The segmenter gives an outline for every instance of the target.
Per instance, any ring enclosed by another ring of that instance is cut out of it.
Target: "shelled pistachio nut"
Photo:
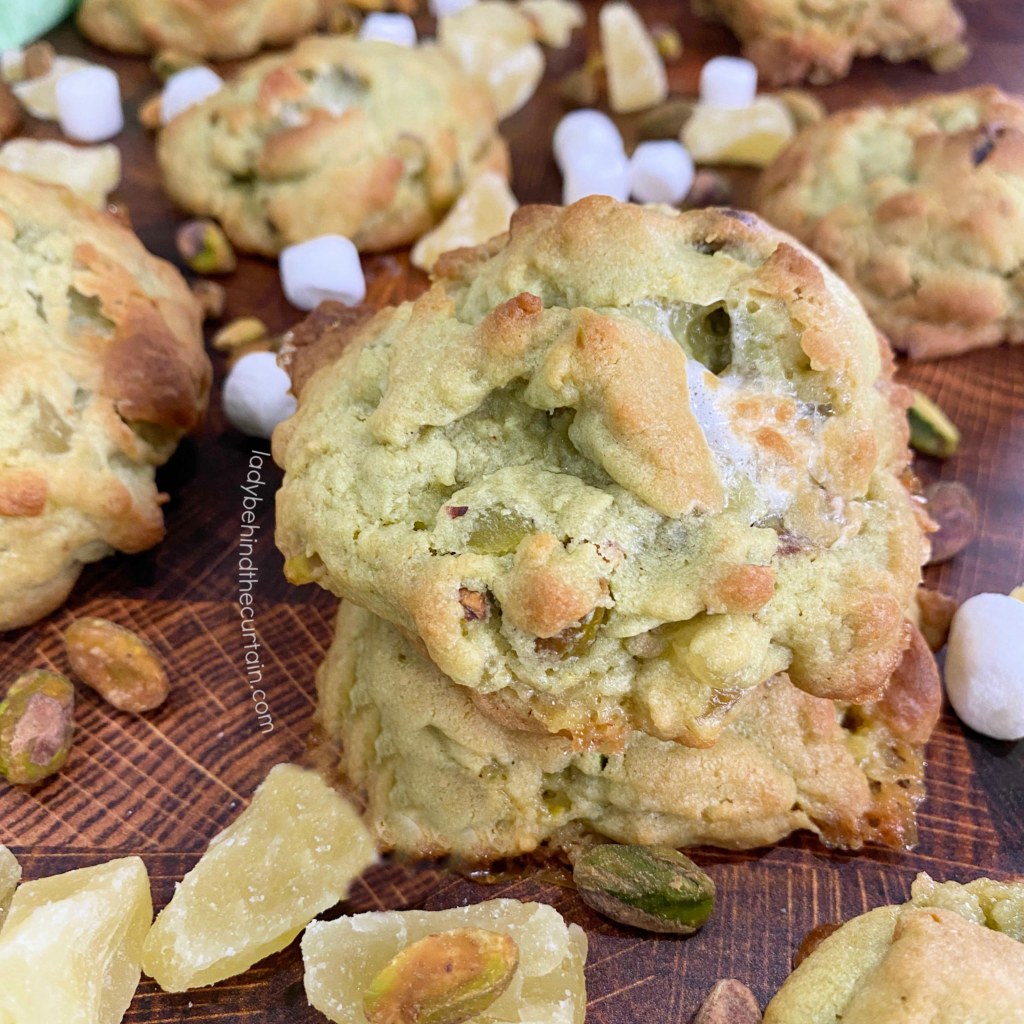
[[[672,98],[652,108],[643,114],[637,125],[637,136],[640,141],[667,139],[676,139],[691,116],[696,105],[696,100],[688,98]]]
[[[208,220],[195,220],[187,222],[179,227],[176,234],[176,243],[178,252],[192,270],[204,274],[225,274],[234,271],[237,265],[236,255],[230,242],[220,227],[215,222]]]
[[[711,878],[684,855],[669,847],[604,844],[592,847],[577,860],[574,866],[573,879],[584,902],[603,915],[620,923],[649,931],[683,934],[691,934],[700,928],[713,913],[715,902],[715,885]]]
[[[249,316],[236,319],[217,331],[212,340],[213,347],[219,351],[230,351],[241,346],[256,342],[268,336],[268,329],[261,319]]]
[[[371,982],[364,999],[364,1013],[370,1024],[459,1024],[485,1011],[508,987],[518,967],[519,951],[515,941],[507,934],[470,927],[432,934],[413,943],[396,955]]]
[[[59,771],[66,761],[72,745],[74,726],[74,687],[65,676],[45,670],[33,670],[19,677],[10,688],[0,707],[0,771],[12,784],[33,785]]]
[[[937,404],[919,391],[913,390],[914,401],[908,412],[910,428],[910,445],[920,452],[940,458],[946,458],[956,453],[960,440],[960,432]]]

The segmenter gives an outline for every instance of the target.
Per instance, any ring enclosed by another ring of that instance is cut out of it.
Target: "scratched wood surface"
[[[288,586],[273,541],[272,495],[279,479],[262,443],[243,439],[226,425],[215,393],[203,432],[185,442],[159,479],[172,498],[166,509],[168,537],[157,549],[136,557],[115,557],[87,568],[68,605],[45,623],[0,638],[0,690],[29,666],[66,667],[57,631],[74,615],[103,614],[147,635],[165,658],[175,685],[168,703],[144,718],[117,713],[85,689],[79,691],[76,747],[63,774],[30,793],[0,784],[0,842],[13,847],[30,879],[128,854],[141,854],[148,866],[158,909],[213,835],[235,816],[272,764],[301,757],[313,705],[313,673],[330,639],[334,599],[314,589]],[[570,889],[528,878],[488,889],[428,866],[387,863],[366,874],[341,910],[449,906],[501,895],[548,901],[590,933],[592,954],[586,971],[592,1024],[685,1024],[718,977],[745,979],[763,1005],[786,976],[795,947],[814,924],[845,919],[881,903],[903,900],[919,869],[941,878],[1024,873],[1024,746],[990,742],[965,730],[947,712],[929,748],[929,797],[920,814],[920,845],[908,856],[869,850],[855,856],[831,853],[806,836],[773,848],[736,854],[704,849],[693,854],[718,883],[719,910],[697,937],[661,940],[616,927],[593,915]],[[1006,591],[1024,580],[1024,348],[1004,348],[901,370],[902,377],[940,401],[964,432],[961,455],[945,463],[922,462],[922,477],[962,480],[975,489],[982,515],[982,535],[956,561],[928,572],[931,580],[962,599],[984,590]],[[1024,92],[1024,0],[963,0],[975,59],[957,75],[937,78],[921,66],[859,62],[848,80],[817,92],[832,109],[869,99],[891,99],[990,81]],[[312,1022],[325,1019],[305,1004],[297,944],[233,981],[184,995],[168,995],[144,979],[127,1022],[222,1021]],[[159,85],[142,60],[115,57],[85,45],[68,26],[52,34],[59,51],[82,53],[117,68],[126,102],[128,126],[120,138],[126,176],[117,197],[128,204],[138,233],[151,250],[173,260],[173,230],[182,218],[160,194],[150,138],[139,126],[136,109]],[[559,176],[550,157],[550,134],[562,110],[554,83],[583,59],[588,41],[578,32],[569,50],[549,53],[547,80],[528,106],[502,126],[513,148],[515,190],[521,201],[559,201]],[[241,490],[252,462],[259,478],[256,610],[271,730],[258,717],[245,680],[236,604]],[[650,0],[639,5],[648,21],[675,24],[687,44],[683,60],[669,70],[673,91],[693,95],[701,62],[714,54],[738,52],[735,41],[725,29],[695,20],[682,3]],[[246,258],[228,284],[228,317],[256,313],[276,332],[299,317],[283,300],[274,263]],[[399,301],[424,285],[398,253],[366,261],[373,302]],[[31,124],[30,134],[55,137],[53,125]],[[740,202],[752,176],[736,174]],[[594,40],[596,6],[589,7],[588,36]]]

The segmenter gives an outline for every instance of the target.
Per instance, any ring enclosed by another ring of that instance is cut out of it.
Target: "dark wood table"
[[[148,635],[166,659],[174,683],[170,700],[143,718],[115,712],[88,690],[79,689],[77,745],[62,774],[31,792],[0,784],[0,841],[14,849],[30,879],[132,853],[145,858],[159,909],[214,834],[231,821],[273,763],[302,757],[314,703],[313,674],[329,642],[335,601],[323,591],[287,585],[273,542],[273,494],[281,474],[263,457],[256,609],[273,731],[261,731],[245,679],[235,598],[242,491],[251,453],[268,447],[235,433],[224,420],[216,388],[207,422],[159,474],[169,495],[166,541],[146,555],[111,558],[87,568],[66,607],[37,626],[0,637],[0,689],[32,665],[67,668],[57,632],[73,615],[108,615]],[[370,871],[355,887],[343,911],[447,906],[501,896],[548,901],[590,934],[589,1022],[684,1024],[717,978],[736,977],[748,982],[763,1006],[788,973],[793,951],[809,928],[907,897],[914,874],[922,869],[941,879],[1024,874],[1024,746],[989,741],[966,730],[947,711],[929,747],[928,798],[920,814],[920,845],[907,856],[871,849],[855,855],[831,853],[810,837],[795,837],[774,848],[738,853],[699,849],[694,855],[718,883],[719,909],[702,931],[691,939],[657,938],[614,926],[592,913],[571,889],[531,877],[487,888],[432,867],[389,863]],[[1001,348],[900,370],[902,379],[939,400],[964,432],[960,455],[944,463],[921,460],[923,478],[959,479],[975,490],[982,514],[982,536],[952,562],[928,573],[930,580],[962,599],[985,590],[1005,592],[1024,580],[1024,348]],[[847,81],[817,91],[830,108],[988,82],[1024,92],[1024,0],[963,0],[975,59],[957,74],[937,78],[922,66],[858,62]],[[305,1003],[298,943],[242,976],[212,988],[171,996],[144,979],[127,1022],[262,1020],[295,1024],[325,1019]],[[138,233],[151,251],[174,260],[173,229],[183,218],[160,193],[150,137],[139,125],[136,110],[159,87],[144,61],[117,57],[86,45],[68,25],[51,35],[60,52],[84,54],[118,70],[128,109],[126,130],[119,138],[126,174],[117,197],[127,202]],[[550,155],[550,135],[561,112],[556,80],[582,62],[588,41],[578,32],[568,50],[550,52],[546,80],[530,103],[502,126],[515,157],[514,189],[521,202],[560,201],[560,179]],[[648,0],[640,5],[646,20],[676,25],[687,49],[669,75],[674,92],[695,95],[700,64],[712,55],[738,51],[726,29],[693,19],[682,2]],[[277,332],[300,317],[282,298],[275,263],[246,258],[229,281],[226,318],[255,313]],[[424,281],[399,254],[366,260],[372,301],[399,301]],[[735,174],[739,203],[748,193],[753,175]],[[597,4],[590,4],[587,36],[595,44]],[[53,125],[32,123],[31,135],[57,136]],[[214,356],[220,381],[224,361]]]

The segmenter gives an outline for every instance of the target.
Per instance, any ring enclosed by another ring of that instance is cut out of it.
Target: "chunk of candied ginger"
[[[155,921],[143,953],[143,969],[167,991],[176,992],[209,985],[241,973],[258,961],[287,946],[316,915],[345,898],[350,884],[376,859],[375,845],[355,810],[315,772],[282,763],[272,769],[240,817],[212,840],[207,851],[179,885],[174,896]]]
[[[681,132],[681,141],[696,162],[702,164],[731,164],[763,167],[772,161],[796,134],[793,117],[783,102],[772,95],[760,95],[749,106],[739,109],[728,109],[699,104]]]
[[[610,107],[616,113],[627,113],[651,107],[665,100],[667,93],[667,78],[664,64],[655,44],[636,10],[629,3],[615,0],[602,6],[599,16],[601,46],[605,61]]]
[[[14,855],[4,846],[0,844],[0,931],[2,929],[6,915],[9,909],[21,877],[21,867]]]
[[[508,989],[483,1013],[472,1018],[473,1024],[500,1024],[525,1021],[549,1024],[583,1024],[586,1012],[584,969],[587,953],[586,934],[576,925],[567,926],[559,913],[548,905],[498,899],[471,906],[442,911],[395,911],[367,913],[309,925],[302,941],[306,991],[309,1002],[337,1024],[367,1024],[363,1010],[365,990],[386,964],[401,950],[427,935],[469,926],[510,935],[519,948],[519,966]]]
[[[139,984],[142,947],[153,917],[148,874],[141,858],[130,857],[22,884],[18,887],[0,938],[0,1020],[5,1024],[119,1024]]]

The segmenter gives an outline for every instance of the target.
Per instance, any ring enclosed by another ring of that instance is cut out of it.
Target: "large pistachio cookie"
[[[451,682],[389,623],[348,602],[342,602],[333,645],[317,676],[320,733],[335,745],[329,763],[364,803],[366,821],[382,846],[421,856],[455,855],[476,861],[537,852],[568,852],[593,833],[624,843],[753,848],[776,842],[794,830],[811,829],[833,845],[854,849],[871,840],[898,848],[915,842],[914,809],[923,794],[923,744],[937,717],[941,696],[937,674],[914,675],[909,663],[895,674],[885,701],[857,709],[805,694],[781,674],[758,686],[711,748],[696,748],[634,732],[619,752],[580,752],[569,737],[530,730],[528,723],[501,724],[479,711],[469,690]]]
[[[185,209],[218,218],[234,243],[243,249],[274,255],[287,245],[332,232],[349,237],[362,250],[380,250],[411,242],[435,225],[458,197],[471,175],[484,169],[508,172],[507,148],[496,130],[497,112],[484,84],[466,75],[450,56],[432,43],[410,48],[389,43],[334,36],[308,38],[287,54],[258,59],[218,93],[175,118],[160,135],[157,152],[167,192]]]
[[[914,358],[935,358],[1005,341],[1024,342],[1024,100],[984,87],[886,108],[875,106],[840,112],[803,131],[763,174],[755,201],[762,215],[815,249],[852,286],[876,324],[896,346]]]
[[[200,312],[183,279],[171,265],[150,255],[135,236],[110,215],[98,212],[63,188],[38,184],[0,169],[0,453],[0,631],[29,624],[63,603],[84,565],[116,550],[138,552],[158,543],[164,532],[161,495],[154,484],[155,469],[169,458],[183,434],[196,425],[205,408],[212,371],[203,350]]]
[[[176,49],[195,56],[228,59],[249,56],[262,48],[287,45],[314,29],[336,4],[336,0],[83,0],[77,16],[77,23],[82,32],[96,43],[120,52],[141,53],[164,49]]]
[[[808,79],[815,84],[823,84],[848,75],[853,58],[879,55],[894,63],[929,56],[937,69],[953,57],[953,49],[964,34],[964,21],[952,0],[690,0],[696,14],[723,19],[741,40],[744,55],[757,64],[761,77],[776,86]]]
[[[1002,882],[982,877],[966,884],[934,882],[927,874],[917,875],[907,904],[881,907],[851,920],[823,941],[795,970],[765,1010],[764,1024],[906,1024],[1019,1024],[1024,1021],[1024,882]]]
[[[911,499],[898,478],[907,465],[904,393],[892,386],[875,331],[847,288],[798,244],[747,213],[643,208],[595,196],[567,208],[531,206],[514,215],[510,235],[442,258],[432,290],[353,329],[341,357],[305,382],[297,414],[275,432],[273,453],[287,474],[277,500],[277,540],[292,581],[318,583],[396,623],[496,718],[529,716],[540,729],[572,732],[583,746],[638,727],[662,738],[709,746],[744,694],[782,670],[805,692],[860,702],[879,697],[910,639],[903,612],[913,597],[926,547]]]

